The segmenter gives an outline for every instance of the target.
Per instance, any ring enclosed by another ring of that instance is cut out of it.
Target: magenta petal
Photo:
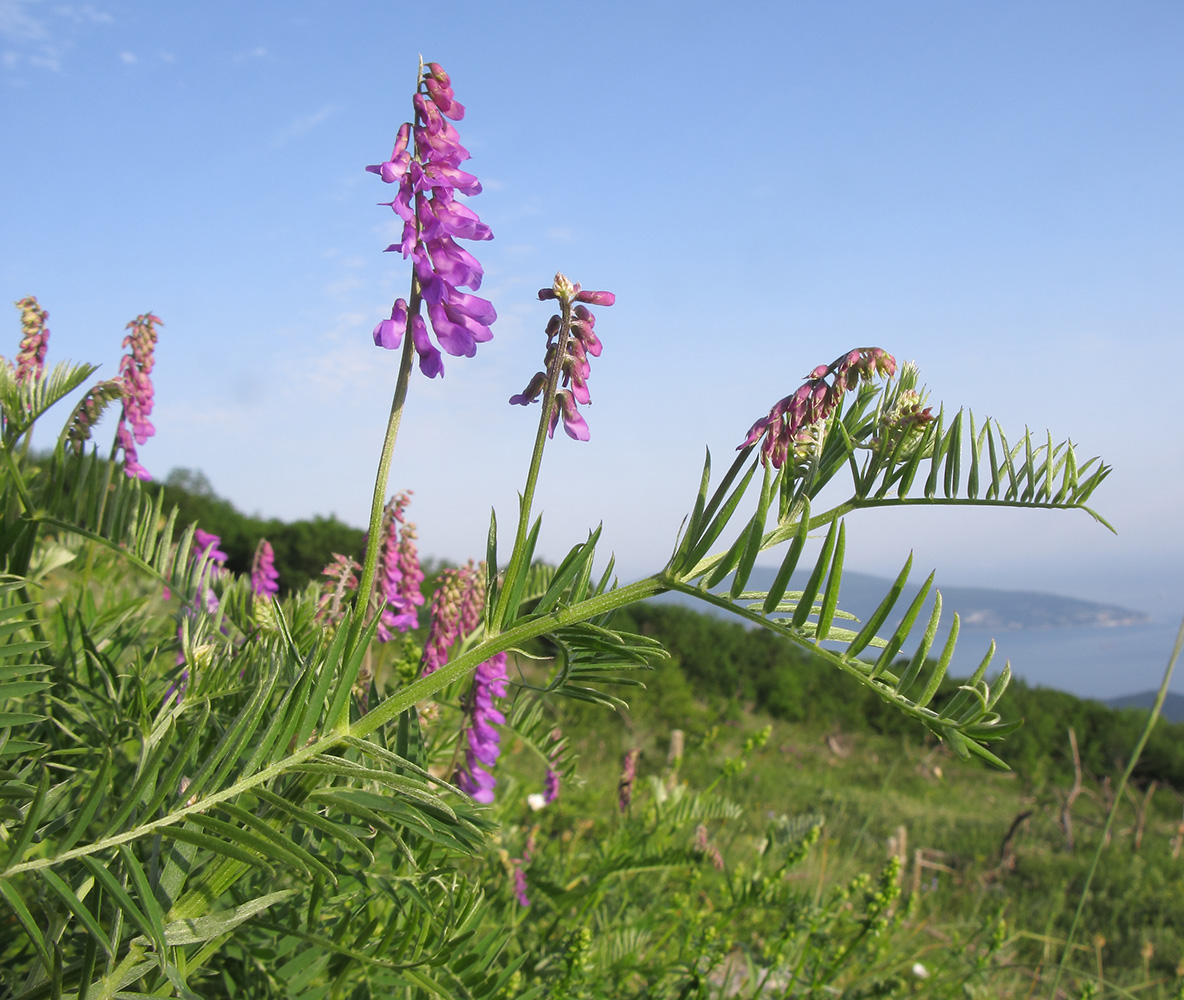
[[[612,292],[602,291],[580,290],[575,297],[578,302],[589,303],[602,306],[612,306],[615,302],[615,296]]]
[[[452,310],[456,310],[483,325],[488,326],[498,319],[491,302],[478,296],[457,291],[454,291],[448,295],[446,305]]]
[[[430,379],[443,374],[443,363],[439,352],[431,342],[424,319],[419,313],[412,318],[412,336],[415,349],[420,358],[419,365],[421,372]]]
[[[483,269],[475,257],[461,247],[449,236],[427,242],[427,249],[437,273],[452,285],[469,287],[475,291],[479,289],[483,275]]]
[[[375,345],[388,349],[397,349],[401,344],[403,329],[389,319],[381,321],[374,329],[373,336]]]
[[[427,310],[437,340],[444,351],[454,356],[474,357],[476,350],[476,340],[466,324],[457,322],[446,313],[444,305],[428,303]]]

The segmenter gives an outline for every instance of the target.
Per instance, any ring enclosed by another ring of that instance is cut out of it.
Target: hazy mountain
[[[1149,690],[1141,693],[1109,699],[1104,703],[1109,707],[1117,709],[1124,708],[1136,708],[1150,710],[1154,703],[1158,692],[1154,690]],[[1163,719],[1174,722],[1184,722],[1184,695],[1173,692],[1168,692],[1161,713]]]
[[[943,598],[943,625],[952,619],[954,611],[960,615],[962,630],[997,633],[1020,629],[1041,629],[1130,626],[1149,623],[1152,619],[1145,613],[1116,605],[1099,603],[1044,593],[941,585],[934,581]],[[864,620],[873,612],[891,587],[892,580],[847,570],[843,576],[838,606]],[[881,634],[899,621],[924,582],[919,575],[906,586]],[[748,590],[766,590],[777,574],[773,568],[756,567],[748,582]],[[802,589],[808,578],[808,573],[795,573],[789,589]],[[920,616],[920,628],[928,617],[934,599],[932,588]],[[667,598],[706,610],[710,606],[675,595]]]

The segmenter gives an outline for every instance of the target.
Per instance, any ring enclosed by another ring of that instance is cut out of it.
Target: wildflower
[[[219,547],[221,543],[220,537],[199,528],[194,531],[193,554],[195,561],[204,560],[204,565],[200,572],[197,583],[197,593],[199,598],[203,599],[209,613],[216,611],[219,605],[219,600],[209,583],[221,574],[228,556]]]
[[[514,863],[514,886],[517,899],[520,905],[525,908],[531,905],[530,899],[527,894],[527,885],[525,873],[521,863]]]
[[[276,595],[279,590],[278,580],[279,576],[274,564],[274,551],[270,543],[265,539],[261,539],[254,554],[250,576],[252,591],[257,598]]]
[[[895,359],[880,348],[860,348],[849,352],[828,365],[819,365],[807,376],[803,385],[791,395],[780,400],[765,417],[755,423],[737,450],[748,447],[764,437],[761,447],[762,461],[780,469],[792,448],[798,457],[818,443],[821,426],[836,409],[845,391],[854,388],[860,381],[869,382],[876,374],[891,376],[896,368]]]
[[[618,801],[619,809],[622,813],[627,812],[631,804],[638,760],[640,753],[636,748],[626,752],[623,763],[618,785]]]
[[[88,392],[75,409],[67,425],[66,434],[66,441],[73,449],[76,454],[81,454],[86,441],[90,440],[93,427],[111,402],[124,396],[123,383],[119,378],[97,382]]]
[[[441,354],[429,337],[419,304],[424,303],[437,343],[449,355],[473,357],[478,343],[493,339],[490,327],[497,317],[491,302],[458,289],[479,290],[484,271],[474,256],[455,242],[459,239],[479,241],[492,239],[492,232],[471,209],[456,200],[456,194],[471,196],[480,193],[481,185],[477,178],[458,166],[470,157],[451,122],[464,118],[464,108],[455,98],[448,74],[437,63],[428,63],[413,99],[415,122],[401,124],[389,160],[365,168],[386,182],[399,185],[397,195],[387,205],[405,221],[401,241],[386,248],[386,252],[398,250],[413,262],[412,306],[400,298],[395,302],[390,319],[381,321],[372,332],[376,345],[396,350],[409,327],[421,370],[429,378],[444,374]]]
[[[333,560],[323,569],[322,574],[326,579],[321,584],[322,589],[315,618],[332,626],[340,622],[344,614],[346,596],[358,587],[358,574],[362,568],[354,559],[333,552]]]
[[[500,734],[493,724],[504,724],[505,717],[496,706],[495,699],[506,696],[506,654],[503,650],[477,667],[469,696],[468,713],[470,721],[464,736],[467,743],[464,765],[459,769],[456,780],[459,787],[478,802],[489,804],[493,801],[496,781],[491,772],[500,755]]]
[[[587,441],[590,435],[587,423],[579,412],[576,404],[590,404],[591,400],[586,381],[590,373],[589,355],[599,357],[603,346],[594,331],[595,317],[585,303],[607,306],[614,304],[615,297],[612,292],[584,290],[561,273],[557,273],[551,288],[538,291],[539,299],[545,301],[555,299],[560,301],[563,315],[553,315],[546,328],[547,344],[543,371],[536,372],[522,393],[512,396],[509,401],[513,405],[528,405],[539,399],[550,384],[556,386],[555,404],[552,408],[548,432],[552,437],[559,418],[563,419],[565,432],[573,439]]]
[[[41,308],[36,298],[31,295],[13,303],[21,310],[22,338],[16,364],[15,379],[17,383],[34,382],[40,379],[43,373],[50,331],[46,325],[48,313]]]
[[[555,801],[559,797],[560,787],[560,776],[554,765],[556,764],[563,751],[563,735],[560,728],[554,728],[548,736],[552,745],[548,755],[548,764],[544,782],[543,804],[545,805]]]
[[[379,597],[384,602],[376,632],[379,641],[386,642],[393,638],[393,630],[404,632],[418,626],[417,607],[425,602],[419,586],[424,577],[418,561],[415,525],[405,521],[404,511],[410,499],[410,491],[398,493],[388,504],[383,514],[383,538],[380,558]]]
[[[148,312],[137,317],[126,326],[133,332],[124,337],[123,346],[132,348],[120,361],[120,375],[124,388],[123,411],[116,431],[116,444],[124,453],[124,472],[130,478],[151,479],[150,474],[138,462],[137,445],[142,445],[156,432],[149,418],[153,408],[154,392],[150,376],[154,365],[154,350],[157,339],[156,325],[163,325],[161,319]]]
[[[422,676],[426,676],[447,663],[449,651],[454,643],[464,638],[475,629],[480,619],[485,597],[483,564],[476,566],[470,562],[468,566],[457,569],[446,569],[440,575],[432,604],[428,635],[423,656]]]
[[[511,864],[513,868],[513,880],[515,895],[520,905],[525,908],[531,905],[527,892],[527,881],[524,868],[529,864],[536,847],[535,834],[537,829],[533,827],[528,835],[522,856],[518,858],[511,859]]]

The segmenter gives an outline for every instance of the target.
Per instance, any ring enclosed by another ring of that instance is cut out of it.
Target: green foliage
[[[958,630],[932,660],[941,600],[923,628],[919,651],[905,664],[896,658],[918,621],[919,597],[890,636],[878,634],[906,584],[908,565],[867,622],[856,622],[840,605],[846,514],[863,506],[918,502],[1080,508],[1108,470],[1078,462],[1070,445],[1007,444],[997,426],[962,438],[962,416],[898,438],[891,419],[910,380],[853,393],[780,471],[762,470],[754,512],[731,542],[721,541],[757,478],[757,457],[746,448],[713,491],[709,459],[692,513],[665,569],[626,586],[596,566],[597,528],[554,568],[537,564],[530,501],[545,435],[540,432],[512,552],[500,563],[496,518],[490,523],[483,622],[452,645],[449,661],[417,677],[418,644],[411,634],[379,649],[364,573],[356,603],[332,623],[319,616],[316,576],[333,551],[357,552],[358,532],[324,518],[286,534],[283,525],[243,518],[196,474],[179,474],[161,489],[127,477],[116,463],[58,444],[50,454],[29,456],[31,425],[91,374],[86,366],[61,366],[27,386],[0,376],[0,554],[0,883],[0,997],[222,996],[725,996],[736,982],[753,997],[767,985],[805,996],[887,996],[912,984],[920,929],[906,924],[895,863],[808,885],[798,879],[826,810],[777,813],[752,831],[738,797],[757,780],[750,765],[768,750],[764,729],[705,766],[710,773],[693,787],[674,752],[667,772],[634,781],[635,753],[610,805],[570,816],[559,805],[534,818],[536,803],[512,774],[503,775],[495,810],[483,809],[452,785],[474,715],[473,670],[505,652],[519,665],[504,730],[540,770],[576,787],[575,753],[554,725],[556,700],[624,713],[640,672],[665,667],[670,655],[639,617],[631,628],[620,612],[667,590],[693,595],[765,630],[755,654],[732,632],[714,638],[692,623],[676,652],[704,683],[714,667],[698,658],[715,642],[715,691],[733,704],[762,698],[789,711],[818,693],[816,713],[861,711],[920,722],[960,755],[999,762],[984,746],[1010,731],[995,708],[1008,676],[988,687],[989,651],[976,675],[953,688],[945,675]],[[260,536],[269,536],[290,589],[282,600],[253,596],[243,571]],[[989,969],[995,943],[968,951],[963,938],[944,960],[943,990],[967,989]],[[758,553],[785,544],[781,571],[768,593],[744,590]],[[786,647],[802,670],[846,682],[847,699],[781,678]],[[845,468],[852,472],[853,498],[824,514],[810,513],[820,490]],[[678,672],[660,681],[668,713],[699,709]],[[228,572],[192,544],[197,519],[232,553]],[[802,592],[787,590],[798,561],[813,568]],[[375,566],[377,533],[372,531],[365,564]],[[536,901],[522,914],[523,879]],[[698,744],[710,755],[719,731]],[[827,529],[817,553],[809,534]]]

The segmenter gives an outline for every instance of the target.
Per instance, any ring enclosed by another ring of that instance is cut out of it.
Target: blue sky
[[[537,413],[506,405],[540,364],[548,311],[533,295],[556,271],[619,296],[597,319],[604,352],[592,369],[591,443],[556,440],[543,470],[544,553],[556,558],[598,521],[627,575],[658,568],[692,499],[705,444],[722,461],[754,421],[814,366],[856,346],[877,345],[918,364],[936,400],[1073,440],[1116,470],[1094,500],[1120,531],[1117,539],[1080,513],[891,510],[849,520],[848,565],[893,574],[913,548],[919,573],[937,567],[939,582],[1042,590],[1140,605],[1167,616],[1184,610],[1184,441],[1176,388],[1184,337],[1184,6],[1174,2],[939,2],[747,3],[637,2],[588,5],[528,3],[105,2],[0,0],[0,188],[5,192],[0,281],[6,302],[34,293],[50,314],[50,359],[93,360],[115,374],[125,322],[150,308],[164,319],[156,371],[156,433],[139,458],[159,478],[175,466],[198,468],[242,510],[286,519],[327,512],[363,525],[398,357],[374,348],[369,332],[409,283],[409,267],[383,249],[397,233],[388,189],[362,168],[387,157],[398,125],[410,116],[418,54],[445,65],[469,114],[458,128],[486,191],[471,202],[497,238],[475,247],[500,318],[475,359],[446,359],[445,379],[414,381],[390,486],[413,488],[422,551],[456,560],[481,556],[491,504],[510,530]],[[20,317],[10,312],[5,354],[15,354]]]

